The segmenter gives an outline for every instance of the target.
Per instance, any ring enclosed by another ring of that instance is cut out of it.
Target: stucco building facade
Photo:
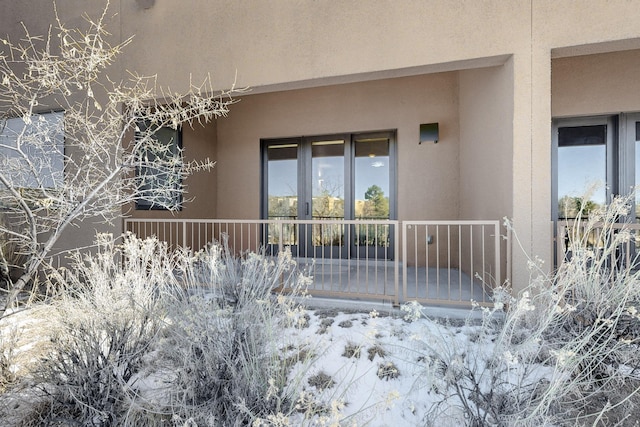
[[[219,90],[235,86],[251,88],[231,109],[230,115],[203,127],[183,128],[182,142],[187,158],[210,157],[218,163],[213,171],[189,177],[188,194],[196,199],[170,218],[228,218],[252,220],[268,217],[268,148],[294,139],[300,153],[314,150],[302,148],[307,138],[334,141],[338,135],[349,141],[341,164],[355,164],[359,156],[354,147],[359,136],[387,132],[391,137],[385,157],[388,161],[386,194],[392,220],[478,220],[512,218],[523,250],[515,247],[511,255],[512,283],[519,290],[528,282],[526,256],[539,256],[553,266],[553,221],[558,218],[558,198],[563,196],[565,179],[583,185],[586,177],[603,178],[609,194],[627,192],[636,178],[635,125],[640,106],[640,0],[402,0],[398,1],[280,0],[111,0],[109,29],[115,41],[135,36],[112,72],[124,78],[129,70],[145,75],[157,75],[158,85],[184,91],[190,82],[210,76]],[[0,32],[20,37],[23,21],[32,33],[45,32],[54,12],[49,0],[22,2],[0,0]],[[589,144],[555,138],[558,128],[584,126],[605,135],[591,159],[599,165],[583,167],[594,174],[575,175],[581,165],[565,166],[559,150]],[[100,14],[104,1],[66,0],[57,2],[58,14],[68,26],[81,22],[81,13]],[[420,142],[420,126],[438,123],[438,142]],[[130,215],[141,218],[165,218],[167,212],[135,210]],[[351,177],[350,192],[357,193],[357,177]],[[61,244],[75,244],[76,232]],[[351,217],[358,199],[351,195]],[[299,190],[297,207],[305,203]]]

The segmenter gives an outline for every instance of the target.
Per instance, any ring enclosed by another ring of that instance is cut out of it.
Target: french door
[[[341,220],[366,219],[384,220],[392,217],[395,204],[393,153],[394,149],[394,132],[380,132],[292,138],[262,141],[263,162],[263,187],[262,218],[283,220],[306,220],[323,221],[305,225],[284,225],[275,230],[273,226],[266,233],[269,245],[274,246],[281,243],[291,248],[295,256],[308,256],[326,258],[345,258],[357,256],[379,256],[379,252],[392,253],[389,248],[392,243],[389,227],[351,224],[345,225]]]

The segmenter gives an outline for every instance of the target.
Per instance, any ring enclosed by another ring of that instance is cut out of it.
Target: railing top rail
[[[206,223],[241,223],[258,224],[268,222],[271,220],[238,219],[231,220],[227,219],[211,219],[203,218],[199,219],[187,218],[189,219],[181,218],[173,218],[169,219],[163,218],[125,218],[124,221],[126,223]]]
[[[409,221],[405,220],[406,221],[400,221],[405,225],[488,225],[499,226],[501,221],[495,220],[413,220]]]
[[[640,223],[625,222],[615,223],[611,223],[597,222],[591,223],[586,219],[577,222],[573,220],[561,220],[557,221],[558,228],[569,228],[577,226],[581,228],[585,228],[588,226],[595,229],[602,228],[606,225],[606,227],[617,229],[621,229],[626,228],[636,230],[640,230]]]
[[[257,220],[253,219],[174,219],[132,218],[124,218],[125,224],[130,223],[208,223],[231,224],[296,224],[311,225],[316,224],[320,225],[341,224],[347,224],[360,225],[364,224],[379,225],[397,225],[401,222],[397,220],[371,220],[367,219],[355,220],[292,220],[270,219],[261,219]]]

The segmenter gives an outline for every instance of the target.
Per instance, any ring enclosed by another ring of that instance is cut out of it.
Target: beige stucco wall
[[[605,114],[617,114],[621,112],[631,112],[640,111],[640,50],[629,50],[627,51],[559,58],[552,60],[552,117],[560,117]]]
[[[526,0],[503,1],[471,0],[442,1],[430,0],[375,1],[339,0],[318,1],[294,0],[279,1],[225,0],[183,0],[175,2],[157,0],[151,9],[142,10],[135,1],[122,1],[120,8],[123,35],[136,34],[132,47],[125,55],[127,66],[144,73],[158,73],[161,82],[170,82],[177,90],[184,81],[184,64],[189,64],[188,70],[197,79],[210,73],[220,85],[228,85],[237,76],[238,84],[256,87],[279,85],[290,86],[298,82],[314,85],[344,76],[430,65],[506,54],[519,50],[518,45],[527,46],[529,38],[530,1]],[[171,50],[162,50],[160,41],[170,41]]]
[[[260,139],[293,136],[303,136],[378,130],[397,129],[398,177],[398,219],[435,219],[458,218],[459,158],[457,88],[457,76],[454,72],[322,87],[246,96],[233,109],[233,113],[218,122],[218,188],[218,218],[260,218]],[[440,122],[440,143],[419,145],[419,124]]]
[[[460,219],[497,219],[512,215],[513,112],[513,95],[512,60],[503,66],[463,71],[459,72],[460,150]]]
[[[513,58],[500,67],[459,71],[460,146],[460,218],[465,219],[488,220],[499,220],[504,217],[512,218],[513,214],[512,200],[513,194]],[[485,253],[480,237],[476,236],[471,247],[463,246],[463,267],[472,261],[471,271],[466,271],[472,276],[477,272],[489,270],[491,274],[484,278],[490,284],[495,285],[497,273],[494,269],[495,259],[492,253]],[[500,280],[506,277],[506,261],[501,264]],[[502,251],[506,250],[506,241],[500,241]]]

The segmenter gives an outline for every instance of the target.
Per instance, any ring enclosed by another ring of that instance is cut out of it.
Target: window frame
[[[311,170],[311,144],[315,141],[334,139],[344,139],[345,143],[344,156],[345,156],[344,169],[345,184],[344,193],[344,215],[346,220],[355,220],[355,144],[357,139],[374,138],[389,138],[389,220],[397,220],[397,129],[384,130],[338,133],[309,136],[273,138],[262,138],[260,142],[261,170],[260,218],[269,219],[268,208],[268,147],[272,145],[283,145],[295,143],[298,145],[297,161],[298,165],[297,172],[298,200],[306,200],[311,198],[305,174]],[[304,203],[298,203],[298,218],[304,218],[306,215]]]
[[[153,191],[153,189],[142,189],[142,184],[138,181],[138,190],[140,194],[135,201],[135,210],[146,211],[168,211],[172,210],[181,211],[183,207],[183,195],[182,191],[178,191],[170,205],[176,208],[171,210],[169,207],[155,203],[151,200],[144,199],[144,191]],[[182,135],[182,129],[179,127],[175,129],[168,126],[162,126],[150,136],[154,138],[160,130],[168,130],[172,132],[173,136],[170,140],[173,147],[170,151],[173,155],[180,154],[183,148]],[[142,177],[142,170],[154,169],[148,167],[140,166],[135,167],[135,178],[139,181]],[[149,123],[137,123],[138,129],[148,128]],[[182,187],[182,177],[176,185],[178,187]],[[140,131],[136,130],[135,138],[139,138]],[[162,175],[163,172],[158,171],[156,175]]]
[[[558,186],[559,172],[558,168],[559,128],[605,125],[606,129],[605,140],[606,170],[605,200],[610,200],[612,195],[618,194],[621,170],[619,167],[620,147],[626,145],[623,143],[619,143],[618,126],[617,116],[611,115],[595,115],[593,116],[560,118],[552,119],[552,144],[551,167],[551,212],[552,220],[555,224],[559,219],[558,195]]]

